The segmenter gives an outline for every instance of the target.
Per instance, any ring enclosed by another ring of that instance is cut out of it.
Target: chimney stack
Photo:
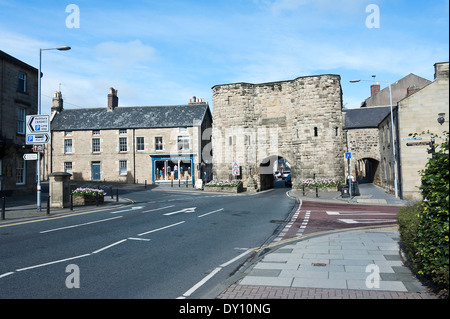
[[[415,93],[421,89],[422,88],[420,88],[415,85],[411,86],[410,85],[407,89],[407,93],[406,95],[407,97]]]
[[[51,113],[59,113],[63,111],[63,101],[62,94],[59,90],[57,93],[56,91],[52,100],[52,104]]]
[[[190,99],[189,104],[206,104],[206,101],[205,103],[204,98],[198,98],[195,96],[194,95],[192,99]]]
[[[107,108],[108,112],[112,112],[117,106],[118,108],[118,98],[117,93],[118,91],[111,87],[110,89],[110,93],[108,95],[108,103]]]
[[[379,92],[380,92],[380,84],[375,84],[371,86],[371,96],[373,96]]]

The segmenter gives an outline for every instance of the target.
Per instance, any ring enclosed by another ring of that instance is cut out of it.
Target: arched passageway
[[[261,162],[260,167],[260,190],[264,190],[276,187],[283,187],[292,185],[290,182],[291,166],[290,162],[286,158],[279,156],[274,155],[266,158]]]

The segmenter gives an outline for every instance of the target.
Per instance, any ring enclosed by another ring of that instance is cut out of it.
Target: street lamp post
[[[63,51],[67,51],[71,49],[71,47],[67,46],[57,46],[59,47],[43,49],[39,49],[39,59],[38,82],[38,115],[41,115],[41,77],[42,57],[42,51],[55,50]],[[41,157],[41,153],[37,151],[37,158],[38,156],[37,163],[37,210],[41,212],[41,180],[40,175]]]
[[[392,135],[393,151],[394,173],[394,182],[395,198],[398,199],[398,172],[396,154],[396,138],[394,126],[393,104],[392,97],[391,82],[385,82],[381,81],[369,80],[353,79],[355,80],[350,80],[350,83],[357,83],[361,81],[371,82],[382,83],[388,84],[389,88],[390,106],[391,125],[392,129]]]

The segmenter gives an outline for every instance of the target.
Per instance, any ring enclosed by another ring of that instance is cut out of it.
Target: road
[[[287,220],[296,208],[297,203],[286,196],[287,188],[278,188],[255,195],[222,195],[155,188],[151,190],[132,191],[124,195],[131,200],[130,204],[119,208],[106,208],[101,211],[63,216],[7,227],[0,228],[0,298],[83,298],[87,299],[108,298],[150,298],[155,299],[198,298],[225,280],[254,253],[252,249],[271,241],[284,225],[278,221]]]

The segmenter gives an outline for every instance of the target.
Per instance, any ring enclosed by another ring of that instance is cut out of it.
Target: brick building
[[[212,119],[208,104],[194,97],[189,104],[170,106],[153,106],[119,107],[117,91],[111,87],[106,108],[63,109],[61,93],[57,91],[53,100],[52,115],[52,144],[47,156],[47,165],[44,169],[50,172],[67,172],[72,174],[72,179],[76,181],[99,181],[133,183],[161,183],[182,180],[192,182],[202,176],[203,171],[210,168],[201,151],[209,144],[207,131],[211,126]]]
[[[38,70],[35,68],[0,50],[0,190],[14,190],[15,193],[25,193],[36,189],[36,161],[23,161],[23,154],[32,152],[31,147],[25,144],[26,126],[26,116],[37,114],[38,108]]]

